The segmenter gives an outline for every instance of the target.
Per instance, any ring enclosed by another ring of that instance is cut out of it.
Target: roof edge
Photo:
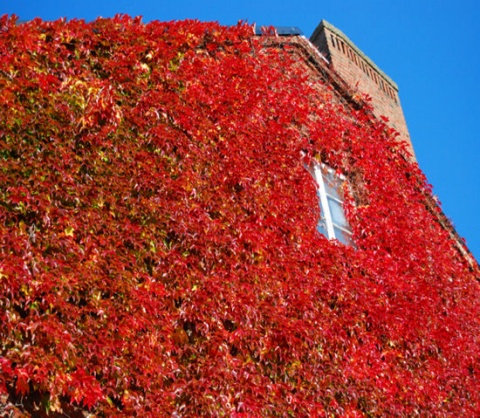
[[[294,26],[266,26],[262,25],[258,26],[254,23],[254,31],[255,35],[262,35],[269,34],[269,30],[273,30],[277,36],[302,36],[303,32],[298,27]]]

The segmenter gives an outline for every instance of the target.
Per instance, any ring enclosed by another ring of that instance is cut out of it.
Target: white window
[[[329,239],[336,239],[346,245],[353,246],[352,232],[346,219],[343,206],[344,202],[343,189],[345,178],[337,173],[331,168],[323,164],[315,164],[310,170],[318,186],[318,191],[320,210],[320,218],[317,227],[318,231]]]

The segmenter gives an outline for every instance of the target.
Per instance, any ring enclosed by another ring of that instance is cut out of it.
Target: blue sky
[[[38,16],[48,21],[62,17],[92,20],[99,16],[108,17],[121,13],[143,17],[145,22],[156,20],[198,19],[204,21],[216,21],[226,25],[236,24],[240,20],[261,25],[298,26],[308,38],[322,18],[340,29],[384,71],[399,85],[401,101],[418,161],[440,200],[445,213],[453,222],[459,234],[467,240],[468,246],[476,258],[480,261],[480,163],[478,159],[480,155],[480,81],[478,77],[480,64],[480,6],[477,0],[459,0],[455,2],[442,0],[402,0],[398,1],[378,0],[276,0],[231,2],[227,1],[147,0],[82,0],[0,0],[0,14],[15,14],[25,21]]]

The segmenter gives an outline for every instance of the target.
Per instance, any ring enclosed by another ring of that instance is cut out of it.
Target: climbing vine
[[[299,56],[271,36],[255,37],[249,25],[229,27],[195,21],[145,23],[123,15],[110,19],[17,23],[14,16],[0,19],[0,405],[1,412],[27,416],[82,416],[82,410],[98,416],[473,416],[480,415],[480,297],[477,268],[461,255],[458,246],[425,203],[430,190],[417,166],[407,159],[392,130],[369,114],[367,106],[356,110],[339,100],[328,86],[315,81],[297,61]],[[318,208],[315,185],[304,164],[321,159],[351,180],[345,209],[354,233],[355,248],[330,241],[317,232]]]

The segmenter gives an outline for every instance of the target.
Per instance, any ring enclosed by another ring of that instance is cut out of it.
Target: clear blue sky
[[[177,0],[79,0],[0,0],[0,14],[15,14],[25,21],[38,16],[47,21],[62,17],[92,20],[99,16],[108,17],[121,13],[143,17],[145,22],[156,20],[198,19],[204,21],[216,21],[226,25],[236,24],[240,20],[261,25],[298,26],[308,38],[322,18],[339,28],[385,72],[399,85],[401,100],[418,161],[440,200],[445,213],[453,222],[460,235],[465,238],[472,253],[480,262],[480,161],[480,82],[479,78],[480,56],[480,3],[476,0],[447,1],[443,0],[323,0],[277,0],[230,2],[226,0],[197,1]]]

